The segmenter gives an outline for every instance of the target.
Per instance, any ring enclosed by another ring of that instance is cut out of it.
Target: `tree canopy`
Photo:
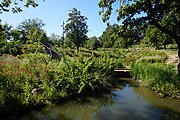
[[[149,46],[152,46],[156,48],[154,49],[158,49],[160,46],[164,46],[164,49],[166,49],[166,47],[168,44],[172,44],[173,43],[173,39],[168,35],[162,32],[155,27],[156,26],[149,25],[147,29],[145,38],[145,42],[149,44]]]
[[[46,25],[44,24],[46,23],[42,23],[44,22],[40,19],[36,18],[37,19],[26,19],[20,23],[20,26],[19,24],[18,29],[22,32],[23,36],[25,36],[28,40],[35,41],[43,41],[47,38],[46,35],[45,31],[41,28]]]
[[[101,38],[99,38],[103,46],[103,47],[108,48],[112,47],[113,46],[116,39],[112,39],[111,35],[112,36],[115,32],[116,34],[119,28],[119,25],[115,24],[111,25],[107,26],[107,27],[100,37]]]
[[[125,26],[122,29],[122,30],[126,28],[132,28],[137,25],[140,24],[144,23],[148,23],[152,25],[154,25],[163,32],[170,35],[171,36],[175,39],[177,43],[180,43],[179,37],[180,31],[179,32],[180,20],[180,4],[179,0],[154,0],[108,0],[100,0],[99,5],[100,8],[102,8],[102,11],[100,11],[100,14],[103,14],[103,18],[102,18],[104,22],[108,20],[110,16],[113,9],[113,4],[117,2],[118,1],[120,1],[120,8],[117,10],[118,14],[117,18],[118,22],[120,20],[124,21],[121,23]],[[168,24],[175,25],[176,25],[174,30],[169,29]],[[162,21],[165,20],[169,22],[166,24],[162,24]]]
[[[96,50],[97,48],[102,47],[102,46],[99,39],[95,36],[91,37],[86,41],[85,47],[92,50]]]
[[[87,39],[88,38],[86,34],[87,34],[88,30],[88,26],[86,20],[88,19],[84,16],[82,16],[80,11],[79,11],[75,8],[73,8],[68,15],[69,17],[67,21],[67,23],[65,27],[66,38],[68,38],[76,47],[78,52],[79,50],[79,48]]]
[[[37,7],[38,5],[35,0],[2,0],[0,3],[0,14],[2,14],[4,12],[9,12],[11,9],[13,13],[14,13],[22,12],[23,10],[22,9],[21,2],[24,6],[25,7],[30,7],[28,6]],[[42,0],[44,1],[46,0]]]

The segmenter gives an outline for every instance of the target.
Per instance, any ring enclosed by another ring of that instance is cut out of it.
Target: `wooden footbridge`
[[[128,72],[132,71],[132,69],[126,68],[114,68],[114,72]]]
[[[132,77],[130,73],[132,70],[133,69],[125,68],[114,68],[115,76],[115,77],[117,80],[128,81],[132,80]]]

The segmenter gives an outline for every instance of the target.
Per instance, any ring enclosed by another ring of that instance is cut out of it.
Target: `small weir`
[[[133,69],[125,68],[115,68],[114,71],[115,72],[115,76],[116,80],[128,81],[132,80],[132,77],[130,73],[132,70]]]

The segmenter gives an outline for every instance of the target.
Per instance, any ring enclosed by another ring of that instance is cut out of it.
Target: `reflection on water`
[[[34,111],[28,114],[24,117],[23,116],[22,120],[180,120],[180,100],[176,100],[167,98],[161,98],[153,92],[146,88],[136,87],[131,87],[127,83],[123,89],[116,90],[114,91],[110,94],[105,94],[100,97],[96,98],[92,97],[88,97],[85,101],[73,101],[60,106],[58,106],[51,108],[47,108],[41,111]]]

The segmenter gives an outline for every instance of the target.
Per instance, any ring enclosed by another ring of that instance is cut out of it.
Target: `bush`
[[[143,49],[143,50],[139,48],[138,50],[134,49],[133,49],[130,51],[129,51],[125,54],[126,56],[124,60],[124,64],[129,65],[133,64],[137,62],[148,62],[153,63],[157,62],[164,63],[168,57],[166,53],[162,51],[153,50],[149,49]]]
[[[136,63],[164,63],[165,62],[165,58],[164,58],[157,56],[151,56],[147,57],[141,57],[140,59],[136,60]]]
[[[25,54],[32,53],[36,53],[44,51],[44,47],[38,42],[32,42],[34,43],[25,44],[22,49],[22,53]]]
[[[37,64],[38,63],[46,63],[46,65],[49,61],[50,63],[50,56],[46,54],[40,53],[31,53],[29,54],[24,54],[17,56],[18,58],[23,60],[23,62],[28,64],[29,63]]]

